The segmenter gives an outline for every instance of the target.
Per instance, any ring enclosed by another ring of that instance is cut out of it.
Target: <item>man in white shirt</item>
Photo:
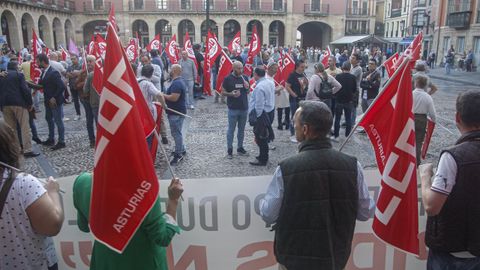
[[[426,244],[429,248],[429,254],[427,262],[427,270],[444,269],[460,270],[469,269],[480,269],[480,192],[480,100],[480,90],[470,90],[462,93],[458,96],[456,104],[456,125],[462,135],[454,146],[442,152],[435,175],[434,176],[432,163],[420,165],[421,188],[423,205],[428,216],[425,237]]]
[[[436,115],[432,97],[425,91],[426,85],[427,87],[428,78],[421,75],[415,76],[415,89],[413,92],[413,110],[415,117],[415,127],[416,145],[416,149],[417,167],[421,162],[421,151],[426,132],[427,120],[427,115],[434,123],[435,121]]]

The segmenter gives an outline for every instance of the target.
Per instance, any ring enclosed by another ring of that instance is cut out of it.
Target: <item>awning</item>
[[[363,35],[359,36],[345,36],[330,43],[331,44],[342,44],[361,43],[376,43],[374,44],[388,43],[388,41],[384,39],[374,35]]]
[[[392,37],[390,38],[384,38],[385,40],[391,43],[398,43],[404,38]]]
[[[408,45],[413,41],[414,37],[406,37],[402,39],[399,43],[399,44],[404,45]]]

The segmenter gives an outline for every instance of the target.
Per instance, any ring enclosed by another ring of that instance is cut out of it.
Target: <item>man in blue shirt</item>
[[[177,64],[173,64],[171,68],[171,74],[172,82],[169,88],[167,89],[166,94],[163,95],[166,102],[167,107],[173,110],[181,113],[186,115],[186,102],[185,98],[186,94],[186,88],[184,80],[181,76],[182,72],[181,66]],[[174,156],[170,163],[172,165],[176,165],[183,159],[186,152],[185,147],[183,143],[183,138],[182,129],[184,120],[184,116],[168,110],[166,110],[170,126],[171,134],[174,139],[175,143],[175,149]]]
[[[274,115],[275,97],[274,98],[275,90],[275,85],[273,81],[265,78],[266,72],[263,68],[256,67],[254,71],[254,78],[256,81],[256,85],[249,103],[249,112],[255,111],[257,121],[254,127],[255,140],[259,148],[259,155],[256,161],[250,163],[251,165],[258,166],[265,166],[268,161],[268,152],[269,150],[268,143],[272,137],[273,133],[271,126]]]

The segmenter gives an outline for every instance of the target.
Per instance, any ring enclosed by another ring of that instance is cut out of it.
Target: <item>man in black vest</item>
[[[298,154],[282,161],[278,166],[264,198],[260,202],[260,214],[267,224],[274,224],[275,236],[274,250],[281,269],[296,270],[310,269],[321,270],[326,269],[331,270],[344,269],[351,252],[351,246],[356,220],[366,221],[373,216],[374,203],[369,194],[368,189],[363,179],[362,168],[355,158],[334,150],[328,137],[332,124],[332,115],[328,106],[322,102],[312,101],[302,101],[299,108],[294,115],[296,139],[300,142]]]
[[[480,90],[470,90],[460,94],[457,99],[456,106],[456,125],[462,135],[453,147],[442,152],[436,173],[432,181],[433,171],[432,163],[419,166],[422,185],[422,198],[425,210],[428,216],[425,237],[426,244],[429,248],[429,254],[427,264],[427,270],[447,269],[452,270],[469,270],[480,269]]]

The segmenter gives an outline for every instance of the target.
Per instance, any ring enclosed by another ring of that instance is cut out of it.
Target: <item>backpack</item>
[[[321,80],[319,92],[318,90],[318,93],[316,89],[314,89],[314,91],[315,95],[320,99],[324,100],[325,99],[332,99],[333,97],[333,92],[332,85],[327,81],[329,80],[324,80],[322,76],[319,76]]]

